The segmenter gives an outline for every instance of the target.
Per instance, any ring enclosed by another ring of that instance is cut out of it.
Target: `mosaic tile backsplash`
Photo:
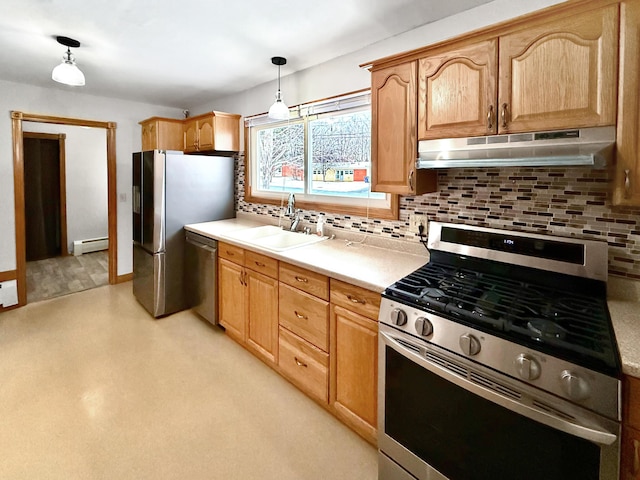
[[[326,213],[328,226],[417,242],[419,237],[409,231],[409,217],[412,212],[424,215],[428,221],[448,222],[596,240],[607,241],[609,246],[609,274],[640,280],[640,207],[615,207],[610,204],[611,179],[608,171],[583,168],[496,168],[443,170],[439,172],[439,189],[435,193],[418,196],[400,198],[400,220],[391,221],[305,210],[303,224],[315,223],[318,213]],[[236,180],[237,211],[279,217],[279,206],[248,203],[244,201],[244,173],[243,158],[238,160]]]

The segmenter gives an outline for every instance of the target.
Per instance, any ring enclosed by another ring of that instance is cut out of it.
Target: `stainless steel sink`
[[[255,227],[232,231],[226,234],[221,234],[221,236],[247,244],[252,245],[272,251],[278,252],[314,244],[325,240],[328,238],[315,235],[307,235],[282,229],[274,225],[264,225],[266,226]]]

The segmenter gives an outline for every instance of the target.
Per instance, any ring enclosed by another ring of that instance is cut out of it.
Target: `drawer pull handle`
[[[230,256],[234,256],[234,253],[230,251],[226,250],[226,254]]]
[[[308,317],[302,314],[299,314],[297,310],[293,312],[295,313],[295,314],[298,319],[303,319],[307,320],[308,318]]]
[[[625,173],[624,188],[625,192],[624,193],[625,198],[629,198],[630,194],[631,187],[630,183],[630,179],[629,175],[630,171],[629,169],[625,169],[624,172]]]
[[[502,108],[501,114],[502,120],[502,127],[505,128],[507,127],[507,111],[508,107],[507,103],[503,103]]]
[[[359,298],[354,297],[351,295],[347,295],[347,297],[352,303],[361,304],[366,304],[366,301],[358,299]]]
[[[261,267],[261,268],[266,266],[265,264],[261,262],[255,261],[254,264],[255,262],[256,266]]]
[[[298,282],[307,283],[308,283],[308,279],[303,277],[295,276],[295,278]]]
[[[639,453],[640,441],[634,439],[633,442],[634,452],[633,463],[632,472],[634,476],[638,474],[640,471],[640,457]]]
[[[487,130],[492,130],[493,126],[493,105],[490,105],[489,108],[487,116]]]
[[[293,358],[298,366],[307,368],[309,366],[305,363],[300,361],[297,357],[297,356]]]

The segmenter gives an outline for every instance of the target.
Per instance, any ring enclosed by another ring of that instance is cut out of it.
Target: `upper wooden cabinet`
[[[417,171],[415,165],[417,154],[417,85],[417,61],[407,63],[380,70],[372,70],[372,143],[371,148],[372,160],[372,191],[409,195],[431,192],[436,190],[437,178],[435,172]]]
[[[239,151],[240,119],[240,115],[214,111],[206,114],[184,120],[184,151],[187,153],[207,151]]]
[[[640,52],[640,3],[635,0],[621,3],[621,23],[620,64],[617,137],[617,148],[613,197],[613,203],[617,205],[640,205]]]
[[[497,133],[496,107],[497,95],[497,76],[498,42],[494,39],[420,59],[419,66],[418,139],[431,139],[457,137],[479,136]]]
[[[177,150],[179,151],[183,149],[183,124],[181,120],[157,117],[153,117],[140,122],[142,133],[142,150],[145,151],[157,149],[168,150]]]
[[[618,4],[608,7],[566,16],[554,21],[531,25],[499,38],[498,125],[500,133],[614,125],[616,121],[618,34]]]
[[[425,139],[491,135],[497,133],[508,133],[610,125],[616,123],[616,93],[618,34],[618,5],[611,5],[606,8],[589,11],[551,21],[538,22],[499,37],[429,55],[419,60],[418,138]]]

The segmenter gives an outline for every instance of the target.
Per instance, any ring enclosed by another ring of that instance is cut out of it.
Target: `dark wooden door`
[[[26,239],[26,260],[31,261],[54,257],[62,254],[61,190],[60,161],[60,148],[58,140],[39,138],[29,138],[25,136],[24,141],[25,217]]]

